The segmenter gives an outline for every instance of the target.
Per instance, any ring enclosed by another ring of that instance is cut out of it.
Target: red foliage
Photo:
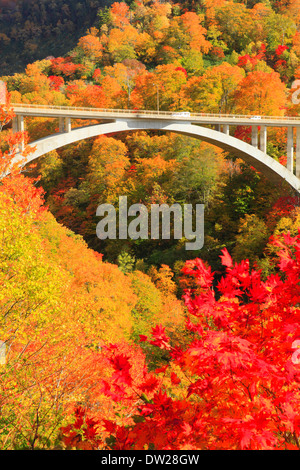
[[[97,422],[93,419],[88,417],[85,409],[79,406],[80,407],[76,408],[74,414],[75,418],[75,422],[66,426],[60,429],[64,437],[64,443],[67,448],[75,448],[83,450],[88,450],[93,449],[98,447],[101,441],[101,438],[99,438],[97,430]]]
[[[176,67],[175,70],[178,71],[182,71],[185,75],[187,78],[187,72],[185,68],[178,66],[180,67]]]
[[[96,82],[97,81],[101,78],[102,73],[101,75],[101,70],[97,68],[97,70],[96,68],[93,74],[93,78]]]
[[[286,166],[287,162],[287,157],[286,155],[282,155],[279,159],[279,163],[283,165],[284,166]]]
[[[58,76],[53,75],[48,77],[50,81],[50,88],[55,90],[58,91],[59,91],[62,86],[64,85],[64,81],[63,77],[60,77]]]
[[[254,67],[257,63],[258,61],[263,59],[265,58],[266,48],[265,44],[262,44],[259,50],[256,55],[250,56],[249,54],[245,54],[245,55],[239,57],[237,66],[243,67],[247,66],[249,64]]]
[[[132,164],[128,170],[128,173],[133,174],[135,174],[137,171],[136,165]]]
[[[210,54],[218,58],[224,58],[225,56],[223,49],[220,47],[215,46],[211,48]]]
[[[284,51],[287,50],[288,50],[288,46],[284,45],[279,45],[275,51],[275,52],[277,56],[281,56]]]
[[[249,126],[238,126],[235,131],[234,136],[235,137],[246,142],[250,143],[251,139],[251,127]]]
[[[154,340],[149,341],[152,345],[156,346],[162,349],[169,350],[171,349],[169,342],[169,339],[166,337],[165,332],[165,328],[160,325],[155,326],[157,327],[152,328],[152,335],[154,338]],[[149,339],[144,335],[140,335],[140,340],[142,341],[146,341]]]
[[[274,204],[269,212],[266,216],[266,222],[268,227],[273,230],[276,224],[280,219],[289,215],[299,204],[297,196],[293,197],[289,196],[282,196]],[[286,163],[286,156],[280,157],[280,161],[284,166]]]
[[[186,325],[192,339],[185,348],[172,346],[162,327],[154,327],[149,343],[167,349],[170,355],[170,362],[156,373],[169,371],[172,387],[180,386],[180,398],[176,398],[175,388],[171,394],[152,377],[146,381],[145,392],[150,382],[156,392],[151,399],[145,397],[139,408],[139,414],[131,425],[119,426],[111,422],[104,423],[111,434],[108,447],[115,449],[185,449],[287,449],[300,447],[299,385],[300,381],[300,370],[297,355],[297,347],[300,337],[300,284],[300,232],[295,238],[286,233],[282,241],[272,241],[280,248],[278,268],[281,272],[262,281],[260,272],[249,268],[249,262],[234,263],[228,251],[224,248],[221,257],[226,273],[217,285],[218,297],[213,289],[213,272],[199,259],[187,262],[182,274],[193,277],[201,292],[196,295],[194,289],[186,289],[184,297],[190,316]],[[117,356],[113,365],[116,371],[115,383],[107,384],[107,393],[111,393],[112,389],[121,378],[128,382],[127,374],[131,374],[126,358]],[[184,381],[172,370],[173,365],[183,373]],[[133,376],[130,383],[134,383]]]
[[[246,66],[248,62],[254,63],[253,62],[254,58],[251,58],[249,54],[245,54],[244,56],[240,56],[238,60],[238,66],[242,66],[240,67]]]
[[[75,78],[78,73],[80,75],[85,72],[86,68],[85,66],[81,64],[77,64],[73,63],[71,58],[69,57],[61,58],[63,57],[59,57],[51,60],[51,66],[52,72],[56,75],[63,75],[68,78]]]

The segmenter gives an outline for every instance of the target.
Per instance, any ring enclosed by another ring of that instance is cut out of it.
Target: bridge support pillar
[[[64,128],[65,132],[71,132],[71,118],[67,117],[66,116],[64,124]]]
[[[220,124],[216,124],[215,126],[215,130],[217,131],[221,131],[221,125]]]
[[[226,133],[224,134],[229,135],[229,125],[228,124],[224,124],[223,127],[223,133]]]
[[[299,179],[300,177],[300,127],[297,127],[296,130],[296,175]]]
[[[18,127],[20,132],[24,132],[25,131],[24,118],[23,116],[18,116]],[[20,151],[24,151],[25,147],[24,137],[20,145]]]
[[[12,129],[13,133],[19,132],[18,131],[18,116],[14,116],[16,117],[13,117],[12,122]]]
[[[24,130],[24,117],[21,115],[16,115],[18,116],[14,116],[12,120],[12,126],[13,132],[23,132]]]
[[[64,119],[63,117],[59,117],[59,131],[60,133],[64,132]]]
[[[293,173],[293,155],[294,151],[293,132],[293,127],[291,126],[290,125],[287,129],[287,166],[286,164],[287,169]]]
[[[252,126],[252,128],[251,143],[253,147],[258,148],[258,126]]]
[[[22,115],[18,115],[12,118],[12,129],[13,133],[22,132],[24,132],[25,128],[24,123],[24,118]],[[22,151],[24,150],[25,146],[24,139],[22,139],[22,141],[20,145],[19,146],[19,150]]]
[[[267,126],[261,126],[260,133],[260,150],[265,153],[267,153]]]

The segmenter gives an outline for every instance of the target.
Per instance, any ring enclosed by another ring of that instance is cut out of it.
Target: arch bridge
[[[28,144],[37,148],[28,158],[26,164],[47,153],[74,142],[104,134],[142,130],[160,130],[182,134],[199,139],[221,148],[237,156],[253,166],[275,184],[285,181],[296,192],[300,193],[300,118],[283,116],[260,116],[196,113],[174,112],[142,110],[85,108],[26,104],[12,104],[15,115],[12,122],[13,132],[26,131],[26,117],[40,117],[58,119],[58,132]],[[273,127],[278,127],[286,129],[287,135],[286,151],[287,159],[286,167],[267,154],[267,130]],[[251,143],[247,143],[230,135],[230,129],[238,126],[251,126]],[[79,120],[94,121],[85,126],[72,128],[72,120]],[[12,163],[17,162],[22,159],[22,152],[24,145],[22,143]]]

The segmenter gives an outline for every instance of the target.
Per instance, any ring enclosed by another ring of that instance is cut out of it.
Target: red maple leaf
[[[112,377],[117,382],[126,383],[124,384],[131,385],[132,383],[132,378],[130,374],[131,365],[129,361],[129,358],[123,354],[119,354],[110,359],[110,361],[114,368],[115,372]]]
[[[165,329],[162,325],[158,325],[153,328],[152,329],[152,335],[155,339],[149,342],[152,344],[160,348],[161,349],[170,350],[171,348],[170,344],[169,343],[169,339],[165,334]]]
[[[225,248],[221,250],[223,254],[223,256],[220,256],[222,264],[223,265],[229,268],[232,267],[233,264],[232,259],[226,248]]]

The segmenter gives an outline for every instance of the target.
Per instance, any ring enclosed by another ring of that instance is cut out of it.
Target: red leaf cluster
[[[183,269],[183,275],[193,277],[200,290],[186,289],[184,297],[189,313],[186,325],[192,339],[185,347],[173,347],[162,326],[158,326],[152,330],[153,340],[142,336],[141,340],[169,351],[170,362],[154,372],[169,375],[172,387],[171,392],[152,375],[143,382],[142,388],[144,392],[154,392],[151,399],[145,397],[139,406],[139,414],[132,425],[114,428],[110,425],[112,437],[110,444],[113,449],[213,449],[288,449],[300,447],[299,385],[300,373],[297,348],[300,337],[300,230],[297,236],[284,235],[283,241],[273,240],[279,249],[278,273],[262,280],[260,271],[250,269],[248,260],[235,264],[226,248],[222,250],[221,260],[226,272],[217,285],[217,291],[213,291],[213,272],[199,259],[188,261]],[[126,358],[116,356],[113,363],[118,375],[114,380],[125,380],[130,370]],[[175,391],[181,390],[178,398]],[[180,373],[174,372],[174,365]]]

